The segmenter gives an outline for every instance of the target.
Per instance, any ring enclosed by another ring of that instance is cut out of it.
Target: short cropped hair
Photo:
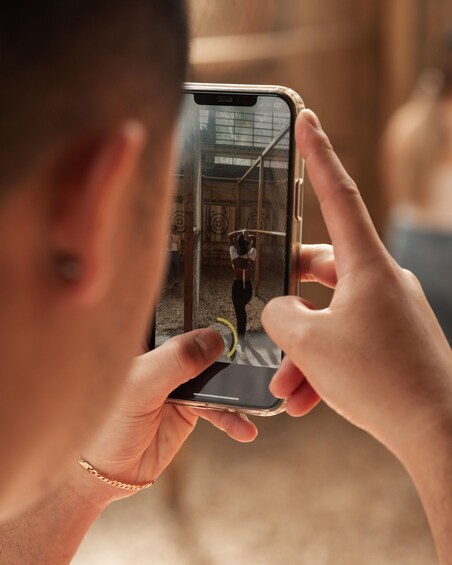
[[[33,2],[21,0],[9,0],[0,10],[0,196],[24,175],[43,152],[67,137],[88,127],[101,128],[115,119],[128,118],[145,119],[152,122],[153,138],[165,121],[176,116],[187,65],[188,37],[184,0],[40,0]]]

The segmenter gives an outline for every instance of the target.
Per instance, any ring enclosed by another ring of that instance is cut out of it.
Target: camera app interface
[[[288,185],[289,171],[290,113],[288,103],[276,96],[217,96],[214,103],[209,95],[185,94],[183,111],[179,126],[179,157],[177,170],[176,189],[167,241],[168,266],[166,279],[156,311],[155,341],[157,346],[172,336],[197,328],[212,327],[221,333],[225,344],[224,355],[218,360],[216,373],[227,365],[245,365],[273,369],[280,365],[281,352],[263,330],[261,323],[261,311],[271,298],[284,294],[287,276]]]

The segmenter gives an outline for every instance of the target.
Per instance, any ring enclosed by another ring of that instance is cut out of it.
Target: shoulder
[[[240,256],[239,255],[236,249],[232,244],[229,249],[230,255],[232,260],[236,258]]]

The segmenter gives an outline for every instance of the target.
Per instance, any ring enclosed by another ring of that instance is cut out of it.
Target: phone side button
[[[303,201],[302,203],[303,197],[303,179],[296,179],[295,188],[295,199],[294,212],[295,220],[300,221],[302,220],[302,207]]]

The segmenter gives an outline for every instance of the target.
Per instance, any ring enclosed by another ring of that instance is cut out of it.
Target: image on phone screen
[[[166,280],[156,309],[155,326],[155,346],[159,346],[171,337],[196,328],[213,327],[222,335],[225,346],[223,356],[203,375],[174,391],[176,396],[234,404],[239,402],[245,405],[270,404],[275,400],[268,391],[268,383],[281,361],[281,352],[265,332],[261,323],[261,312],[270,299],[287,293],[290,219],[289,208],[289,157],[291,113],[288,103],[276,95],[259,95],[223,96],[189,92],[184,95],[184,103],[178,131],[178,157],[176,190],[166,242],[168,261]]]

